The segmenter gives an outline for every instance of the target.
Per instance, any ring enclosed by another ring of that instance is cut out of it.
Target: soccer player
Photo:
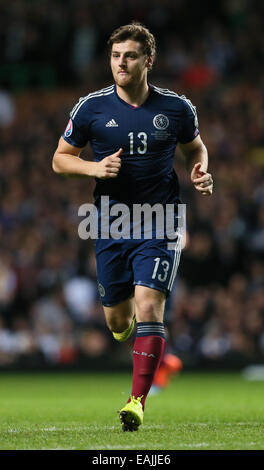
[[[154,62],[156,52],[155,39],[146,27],[134,22],[114,30],[108,42],[114,84],[81,98],[70,113],[70,119],[53,157],[53,170],[58,174],[83,175],[97,179],[94,197],[99,216],[100,233],[95,242],[98,284],[107,324],[117,341],[125,341],[131,334],[136,323],[136,335],[133,352],[133,371],[131,396],[120,412],[120,420],[124,431],[135,431],[142,424],[146,399],[162,356],[165,342],[163,318],[165,301],[171,290],[177,272],[181,248],[178,236],[174,251],[168,247],[168,237],[137,238],[102,236],[104,230],[114,217],[107,219],[102,201],[109,196],[109,208],[115,210],[123,203],[132,210],[137,204],[161,205],[172,204],[176,207],[180,204],[178,179],[173,167],[175,148],[178,142],[186,158],[191,180],[195,188],[203,195],[212,195],[213,181],[208,170],[208,154],[199,134],[196,110],[190,101],[174,92],[154,86],[148,82],[148,74]],[[86,161],[80,157],[82,150],[90,142],[94,156],[94,161]]]

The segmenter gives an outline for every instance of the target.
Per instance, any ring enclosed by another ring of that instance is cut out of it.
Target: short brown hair
[[[156,54],[156,42],[154,37],[152,33],[142,24],[138,22],[132,22],[131,24],[125,25],[120,27],[113,31],[108,41],[108,45],[111,52],[112,47],[114,43],[119,43],[125,41],[129,39],[141,43],[143,49],[143,53],[148,56],[152,56],[154,61]]]

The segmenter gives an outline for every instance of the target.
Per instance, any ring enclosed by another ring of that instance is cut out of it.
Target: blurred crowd
[[[174,290],[166,310],[169,346],[189,367],[210,363],[263,360],[264,354],[264,78],[263,70],[264,46],[261,21],[264,11],[264,5],[261,1],[233,0],[212,3],[165,0],[133,0],[40,1],[18,0],[9,4],[0,0],[0,133],[0,366],[19,365],[59,365],[92,364],[94,359],[107,357],[126,358],[120,352],[130,346],[116,344],[106,328],[97,288],[95,260],[92,241],[78,238],[79,205],[93,200],[94,182],[87,179],[69,178],[57,175],[52,171],[51,162],[59,138],[67,124],[69,112],[79,97],[112,83],[108,63],[106,42],[113,29],[134,19],[141,21],[155,34],[158,44],[157,63],[150,75],[150,83],[187,95],[197,108],[201,135],[208,149],[210,161],[209,168],[214,178],[214,195],[204,198],[192,188],[183,157],[177,150],[174,166],[180,180],[182,201],[187,204],[187,237]],[[91,152],[88,146],[82,157],[92,159]]]

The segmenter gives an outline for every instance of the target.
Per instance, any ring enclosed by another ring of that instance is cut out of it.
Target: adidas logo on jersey
[[[118,125],[114,119],[111,119],[108,123],[107,121],[106,127],[118,127]]]

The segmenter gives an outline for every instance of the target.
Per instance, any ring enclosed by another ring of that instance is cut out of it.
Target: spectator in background
[[[73,324],[65,299],[62,285],[57,282],[50,290],[50,292],[34,302],[29,314],[36,342],[40,350],[49,363],[60,363],[64,350],[65,342],[71,344],[74,351],[74,348],[72,344],[73,340],[72,332],[73,330]]]
[[[0,88],[0,128],[2,128],[10,126],[13,122],[15,118],[15,106],[14,101],[11,95],[7,91]]]
[[[89,83],[94,80],[93,65],[95,59],[95,55],[97,47],[97,33],[88,11],[81,9],[82,10],[77,10],[74,21],[74,32],[72,42],[71,62],[73,71],[77,79],[89,86]]]
[[[17,277],[12,265],[11,258],[10,254],[1,249],[0,254],[0,318],[2,318],[7,325],[10,325],[10,316],[11,316],[15,300],[17,285]]]

